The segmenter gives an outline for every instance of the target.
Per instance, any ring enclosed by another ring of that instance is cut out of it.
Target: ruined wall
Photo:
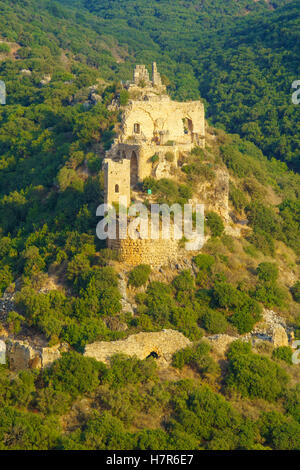
[[[90,357],[102,362],[109,363],[109,359],[115,354],[125,354],[131,356],[135,356],[142,360],[148,357],[151,352],[155,352],[159,355],[158,363],[163,366],[167,365],[171,362],[173,354],[177,351],[191,345],[191,341],[181,333],[175,330],[164,330],[160,332],[143,332],[130,336],[124,340],[108,342],[103,341],[90,344],[86,346],[84,354],[85,356]]]
[[[124,114],[122,126],[122,131],[123,139],[129,138],[135,134],[134,129],[135,124],[140,124],[140,134],[146,139],[151,141],[155,135],[159,138],[161,132],[164,136],[164,140],[174,140],[175,142],[184,144],[192,141],[198,145],[204,146],[205,126],[204,106],[200,101],[186,102],[179,102],[171,101],[169,97],[165,95],[156,100],[152,99],[148,101],[136,101],[132,100],[127,107]],[[187,119],[191,121],[185,132],[184,119]],[[197,135],[200,139],[198,142]]]
[[[38,347],[32,344],[28,341],[15,340],[11,338],[1,338],[6,344],[6,357],[9,368],[13,371],[18,371],[26,369],[35,369],[50,366],[55,360],[60,358],[62,352],[68,351],[68,346],[65,344],[59,344],[52,347]]]
[[[148,264],[151,266],[156,267],[161,266],[177,259],[179,255],[179,251],[178,240],[166,240],[160,239],[156,240],[146,239],[141,239],[133,240],[128,238],[121,240],[108,240],[107,247],[118,251],[120,261],[121,261],[133,266],[141,264]]]

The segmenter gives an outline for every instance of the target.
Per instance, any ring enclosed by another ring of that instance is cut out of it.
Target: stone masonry
[[[172,359],[172,355],[179,350],[187,347],[192,344],[188,338],[178,331],[168,329],[158,332],[143,332],[129,336],[126,340],[113,341],[109,342],[103,341],[93,343],[86,346],[84,354],[86,356],[108,364],[111,357],[116,354],[125,354],[131,356],[135,356],[142,360],[148,357],[153,352],[157,354],[160,367],[169,365]]]

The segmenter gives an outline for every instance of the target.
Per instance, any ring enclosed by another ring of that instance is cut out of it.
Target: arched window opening
[[[119,186],[117,183],[115,186],[115,193],[119,193]]]

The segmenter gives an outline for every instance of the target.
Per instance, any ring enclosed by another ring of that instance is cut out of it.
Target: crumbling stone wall
[[[90,344],[86,346],[84,354],[85,356],[94,358],[99,361],[109,363],[109,359],[115,354],[125,354],[131,356],[135,356],[142,360],[148,357],[152,351],[159,355],[158,361],[161,366],[165,366],[171,363],[173,353],[190,345],[191,344],[190,340],[181,333],[175,330],[168,329],[160,332],[143,332],[130,336],[124,340],[108,342],[103,341]]]
[[[118,251],[119,260],[133,266],[141,264],[149,264],[150,266],[157,267],[167,264],[172,261],[176,261],[179,256],[179,245],[178,240],[168,240],[160,239],[156,240],[148,239],[141,239],[133,240],[129,238],[125,239],[108,240],[108,248]]]
[[[26,369],[30,369],[43,368],[51,365],[55,360],[60,358],[62,352],[69,350],[66,344],[59,344],[52,347],[48,347],[34,346],[27,341],[15,340],[11,338],[3,338],[6,344],[6,357],[10,370],[14,371],[18,371]]]

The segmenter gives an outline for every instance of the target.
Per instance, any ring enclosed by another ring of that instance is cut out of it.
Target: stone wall
[[[140,239],[134,240],[127,238],[128,239],[116,240],[108,240],[108,248],[118,251],[120,261],[121,261],[133,266],[141,264],[149,264],[150,266],[157,267],[168,263],[172,261],[176,261],[179,255],[179,251],[178,240],[166,240],[160,239],[156,240],[146,239]]]
[[[152,351],[159,355],[158,364],[164,366],[170,364],[173,354],[177,351],[191,345],[191,341],[181,333],[175,330],[164,330],[160,332],[143,332],[130,336],[124,340],[109,342],[102,341],[93,343],[86,346],[84,354],[86,356],[108,364],[111,357],[115,354],[125,354],[131,356],[135,356],[142,360],[148,357]]]
[[[196,145],[204,146],[205,128],[204,106],[202,102],[198,101],[188,102],[177,102],[173,101],[166,95],[156,100],[152,99],[148,101],[131,100],[125,111],[123,117],[121,134],[123,141],[135,135],[139,136],[147,141],[151,141],[156,138],[157,140],[164,139],[163,144],[170,140],[174,141],[178,144],[186,144],[192,142]],[[134,133],[135,124],[139,124],[139,134]],[[186,125],[183,121],[186,120]]]
[[[60,358],[61,353],[68,350],[68,346],[65,344],[59,344],[52,347],[38,347],[32,344],[28,341],[15,340],[11,338],[2,338],[6,345],[6,357],[9,368],[13,371],[18,371],[26,369],[31,369],[42,368],[50,366],[55,360]]]

